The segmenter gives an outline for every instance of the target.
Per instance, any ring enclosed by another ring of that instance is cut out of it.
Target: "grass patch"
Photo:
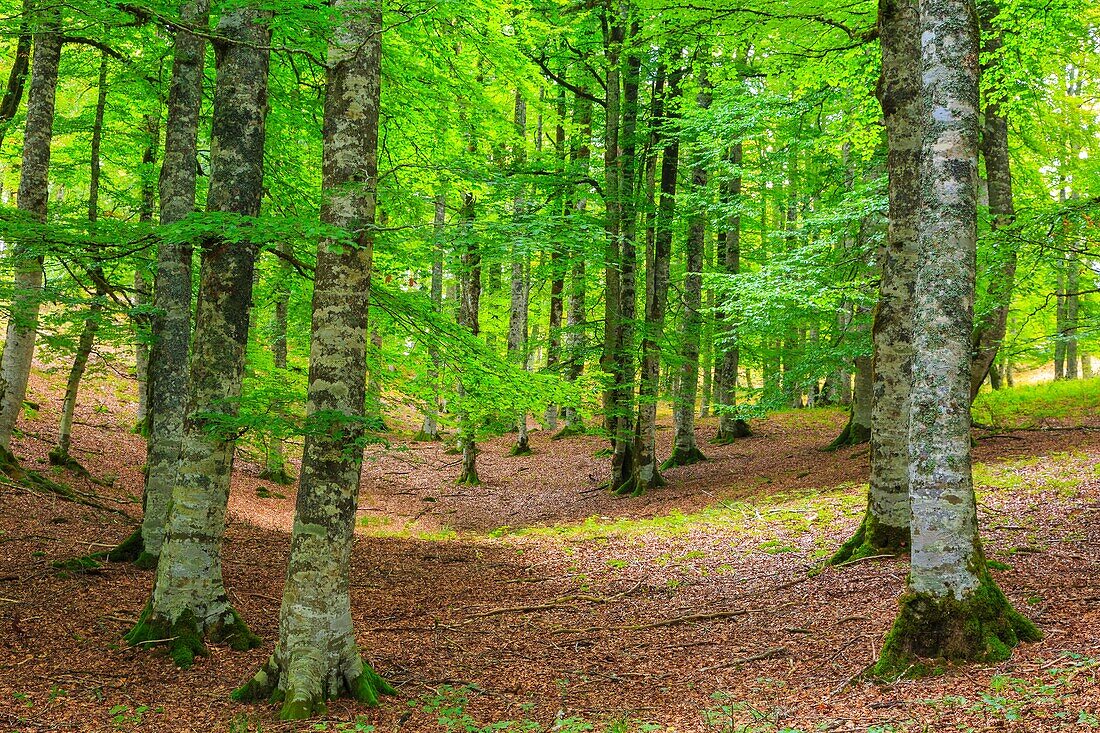
[[[1025,428],[1034,427],[1053,422],[1070,426],[1081,425],[1095,419],[1100,412],[1100,378],[1057,381],[1034,385],[1029,385],[981,393],[973,404],[973,416],[976,422],[1000,429]]]

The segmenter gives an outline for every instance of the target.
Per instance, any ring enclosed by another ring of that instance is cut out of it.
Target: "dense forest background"
[[[513,4],[339,0],[326,4],[0,1],[0,43],[7,80],[0,103],[0,298],[7,327],[0,370],[0,466],[10,599],[11,647],[39,666],[45,634],[22,623],[74,613],[96,631],[66,633],[64,659],[110,660],[146,681],[159,662],[215,678],[228,668],[235,702],[279,702],[278,711],[230,718],[217,703],[178,702],[188,717],[240,731],[325,715],[336,698],[375,706],[407,693],[411,712],[335,721],[337,731],[436,715],[441,727],[483,730],[464,710],[483,692],[482,713],[527,730],[584,730],[589,718],[627,729],[688,720],[712,674],[744,687],[744,700],[714,692],[701,724],[731,730],[781,730],[781,705],[748,728],[771,684],[736,674],[751,665],[808,667],[792,721],[821,723],[806,696],[875,730],[902,730],[920,718],[871,725],[878,687],[941,675],[952,665],[1028,664],[1022,695],[1053,666],[1067,697],[1039,717],[1096,724],[1091,698],[1078,706],[1073,680],[1097,665],[1080,630],[1090,617],[1092,551],[1018,569],[1003,560],[1091,539],[1083,518],[1093,509],[1100,309],[1100,10],[1086,1],[903,0],[729,4],[632,0]],[[662,652],[680,666],[683,702],[663,686],[659,705],[607,708],[607,685],[569,701],[569,681],[658,683]],[[58,714],[67,695],[37,688],[32,666],[11,670],[10,698]],[[871,623],[869,653],[848,660],[839,625]],[[478,667],[504,648],[523,666],[512,685]],[[695,636],[745,620],[737,654]],[[805,582],[806,623],[783,619],[782,592]],[[590,623],[526,628],[514,619],[565,610]],[[139,730],[149,707],[126,700],[109,718]],[[689,593],[663,567],[703,556]],[[607,643],[602,661],[578,671],[571,657]],[[68,713],[102,708],[105,693],[85,691]],[[576,561],[568,543],[610,542],[627,560],[590,545]],[[61,611],[47,584],[70,587]],[[454,635],[487,635],[461,652]],[[160,690],[178,696],[188,687],[179,676]],[[528,545],[541,559],[513,568]],[[458,660],[484,677],[448,671]],[[547,592],[508,587],[548,581]],[[449,561],[475,567],[447,576]],[[770,597],[757,609],[733,601]],[[848,613],[822,620],[822,606]]]

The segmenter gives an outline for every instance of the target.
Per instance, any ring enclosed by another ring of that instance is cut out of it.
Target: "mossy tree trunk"
[[[273,366],[277,374],[288,369],[288,312],[290,297],[290,281],[293,276],[292,264],[285,258],[293,256],[293,245],[288,241],[279,243],[279,251],[283,256],[278,262],[279,277],[274,286],[274,308],[272,330],[272,346]],[[282,433],[278,430],[265,438],[265,466],[259,477],[281,484],[288,484],[292,482],[292,478],[287,470],[287,464]],[[274,408],[279,415],[285,417],[285,409],[280,405]]]
[[[23,16],[20,23],[20,28],[12,63],[3,95],[0,99],[0,146],[3,143],[9,124],[19,110],[24,91],[26,79],[29,71],[32,46],[32,35],[30,23],[34,0],[23,0]]]
[[[700,335],[703,327],[702,304],[702,272],[707,220],[703,203],[697,203],[690,217],[685,245],[685,278],[683,296],[683,311],[680,330],[681,354],[680,376],[674,408],[674,439],[672,455],[663,463],[662,468],[692,464],[706,459],[698,446],[695,437],[695,407],[698,391],[700,351]],[[704,202],[708,175],[704,160],[696,156],[692,169],[692,183],[694,195]],[[706,111],[710,106],[712,97],[705,67],[699,73],[700,90],[696,101],[699,111]],[[703,64],[709,63],[710,51],[704,48],[701,54]]]
[[[874,672],[886,676],[920,673],[922,659],[999,661],[1006,658],[1017,641],[1038,639],[1036,627],[1014,610],[988,574],[979,539],[971,466],[970,393],[977,212],[977,159],[979,114],[978,25],[972,0],[919,0],[919,36],[922,40],[922,94],[927,111],[921,168],[923,182],[918,266],[914,303],[913,386],[910,399],[909,454],[912,530],[911,569],[899,616],[887,638]]]
[[[524,227],[526,202],[521,194],[515,198],[513,215],[516,226],[513,237],[511,261],[510,304],[509,327],[507,341],[507,352],[510,360],[526,369],[527,361],[528,313],[529,285],[527,275],[527,258],[526,245],[520,234]],[[526,163],[526,102],[518,89],[515,94],[514,119],[513,158],[516,166],[521,169]],[[514,456],[531,454],[528,436],[526,410],[522,410],[516,419],[517,439],[510,452]]]
[[[659,67],[654,86],[654,120],[659,126],[658,140],[663,146],[658,200],[650,271],[647,275],[644,324],[642,324],[637,417],[632,459],[633,474],[628,482],[616,488],[617,493],[630,493],[637,495],[666,484],[660,473],[656,452],[656,415],[660,383],[661,347],[668,296],[679,155],[679,136],[669,133],[678,116],[676,110],[684,71],[678,68],[669,74],[667,92],[664,88],[664,70]]]
[[[243,378],[257,244],[250,242],[231,242],[214,235],[203,242],[193,353],[190,364],[186,418],[170,512],[150,604],[127,639],[133,644],[157,641],[169,644],[173,658],[181,666],[190,666],[195,654],[205,653],[203,639],[228,640],[234,649],[247,649],[259,643],[231,606],[222,579],[221,551],[236,436],[235,422]],[[268,14],[248,8],[225,12],[218,24],[217,65],[211,140],[211,171],[208,205],[209,211],[252,218],[259,214],[262,194],[270,30]]]
[[[152,341],[149,358],[149,413],[144,512],[141,530],[142,551],[136,557],[139,565],[155,566],[163,544],[168,512],[175,482],[186,408],[192,291],[192,249],[190,244],[162,241],[158,245],[153,292]],[[159,182],[161,225],[177,223],[194,212],[196,197],[197,138],[203,95],[205,38],[180,28],[175,34],[173,67],[168,98],[163,160]],[[209,0],[190,0],[182,5],[181,16],[189,26],[201,29],[208,25]]]
[[[461,285],[458,323],[468,329],[475,338],[480,332],[479,316],[482,266],[481,253],[474,233],[475,199],[473,192],[464,192],[462,210],[462,231],[460,235],[460,273]],[[461,469],[457,482],[461,484],[477,485],[481,482],[477,471],[476,458],[478,451],[476,443],[476,427],[468,408],[461,404],[469,398],[459,374],[457,388],[460,405],[459,412],[458,444],[462,454]],[[476,152],[476,142],[471,134],[470,151]]]
[[[889,211],[887,241],[882,256],[880,293],[872,328],[871,468],[866,516],[855,534],[831,559],[837,563],[863,556],[904,552],[909,545],[909,486],[908,429],[911,380],[913,298],[916,270],[921,198],[920,160],[922,139],[919,18],[916,0],[881,0],[878,12],[883,64],[877,92],[883,110],[889,150],[887,159]]]
[[[311,344],[307,420],[315,429],[307,430],[291,543],[291,550],[280,616],[279,640],[273,655],[253,679],[234,694],[237,699],[274,698],[282,701],[281,719],[300,719],[324,712],[326,699],[345,696],[375,705],[380,694],[394,692],[361,658],[355,636],[350,608],[349,575],[365,431],[367,321],[376,205],[378,123],[380,102],[381,10],[358,11],[351,0],[340,0],[334,7],[346,14],[329,50],[324,121],[323,190],[322,221],[352,233],[355,247],[324,240],[318,247]]]
[[[561,370],[562,355],[565,278],[569,268],[566,248],[558,237],[551,243],[550,266],[551,279],[550,290],[546,368],[554,374]],[[565,122],[567,115],[566,88],[560,87],[555,106],[555,130],[554,145],[558,176],[564,177],[567,163]],[[545,409],[546,428],[552,432],[558,430],[559,406],[550,402]],[[554,215],[564,217],[568,199],[560,192],[554,198]],[[536,150],[541,149],[541,114],[536,133]]]
[[[145,308],[151,303],[151,290],[144,269],[135,268],[133,283],[132,318],[136,333],[135,360],[135,375],[138,385],[137,432],[148,436],[149,396],[149,318]],[[146,147],[143,153],[141,173],[142,187],[142,199],[138,221],[148,224],[153,222],[156,210],[156,181],[154,174],[160,142],[160,120],[158,114],[145,114]]]
[[[732,312],[731,303],[724,303],[714,313],[714,331],[720,345],[714,379],[714,398],[715,408],[719,415],[719,426],[714,440],[715,444],[727,444],[737,439],[751,435],[751,431],[746,421],[736,416],[733,411],[737,403],[736,393],[739,367],[739,349],[737,343],[736,314]],[[740,244],[741,222],[736,209],[740,204],[742,181],[739,171],[743,155],[743,144],[739,140],[730,146],[728,161],[736,171],[719,185],[723,205],[733,207],[733,211],[727,216],[725,230],[716,237],[716,255],[723,272],[730,275],[738,275],[740,268]]]
[[[46,222],[49,191],[49,170],[58,74],[62,43],[59,14],[55,9],[34,12],[33,19],[40,25],[34,34],[33,51],[19,185],[18,208],[39,223]],[[6,335],[0,366],[0,450],[9,451],[11,438],[23,406],[32,363],[44,281],[42,255],[33,252],[21,238],[14,245],[11,256],[14,277]]]

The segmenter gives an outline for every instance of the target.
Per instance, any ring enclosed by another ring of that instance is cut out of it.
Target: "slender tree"
[[[698,204],[690,216],[685,247],[685,263],[686,267],[683,296],[683,314],[680,325],[681,363],[678,395],[674,407],[674,437],[673,452],[661,467],[666,468],[699,462],[706,458],[698,446],[695,436],[695,408],[698,391],[700,351],[700,339],[704,323],[702,309],[702,275],[707,223],[706,208]],[[700,151],[695,151],[692,167],[692,186],[697,197],[704,197],[708,176],[706,164]],[[712,97],[711,86],[704,65],[699,74],[700,90],[695,100],[701,113],[710,108]],[[704,48],[700,52],[703,64],[709,63],[710,49]]]
[[[921,214],[921,189],[920,166],[922,139],[919,14],[916,0],[879,0],[879,24],[882,60],[882,71],[877,90],[885,121],[888,150],[887,170],[888,174],[889,219],[886,245],[883,252],[880,292],[872,329],[871,470],[866,516],[855,534],[832,558],[835,563],[861,556],[902,552],[909,546],[909,476],[908,429],[914,282],[918,260],[917,240]]]
[[[439,190],[434,199],[433,237],[432,250],[432,269],[430,279],[430,295],[433,311],[438,314],[442,312],[444,252],[444,233],[446,225],[446,194],[444,190]],[[433,341],[429,346],[429,360],[428,377],[431,384],[431,394],[424,410],[422,427],[415,437],[416,441],[440,441],[438,419],[440,398],[439,385],[441,362],[438,348]]]
[[[41,225],[46,221],[49,192],[49,171],[57,84],[62,42],[59,14],[56,9],[36,10],[31,17],[38,26],[34,34],[34,48],[28,97],[18,201],[18,208]],[[43,258],[22,240],[18,240],[13,249],[14,284],[0,370],[0,455],[5,463],[11,462],[10,440],[23,406],[32,363],[43,288]]]
[[[151,600],[134,629],[126,637],[130,644],[166,643],[179,667],[190,666],[196,654],[206,654],[204,639],[228,641],[234,650],[249,649],[260,643],[231,605],[223,582],[221,553],[230,478],[236,439],[236,420],[243,377],[257,245],[249,240],[233,242],[216,233],[203,240],[193,353],[190,361],[186,418],[166,532]],[[270,32],[267,14],[249,7],[226,12],[219,20],[215,93],[211,140],[211,176],[208,203],[209,212],[249,218],[259,215],[262,192]]]
[[[527,360],[528,314],[529,286],[527,274],[527,252],[518,230],[525,226],[526,201],[521,193],[514,200],[514,217],[518,226],[513,238],[511,258],[510,311],[507,350],[511,360],[526,367]],[[526,128],[527,106],[521,92],[516,90],[513,122],[514,130],[514,158],[518,168],[526,164]],[[509,453],[514,456],[531,454],[528,435],[526,409],[518,415],[516,425],[517,439]]]
[[[618,493],[632,493],[636,495],[666,484],[660,473],[656,453],[656,413],[659,390],[661,349],[670,278],[670,265],[679,158],[679,137],[670,129],[679,116],[677,106],[684,70],[677,69],[668,75],[668,90],[663,89],[663,70],[659,70],[653,92],[659,102],[654,104],[654,119],[661,125],[660,142],[663,147],[661,164],[660,195],[656,217],[651,267],[647,277],[644,324],[642,330],[642,348],[633,465],[635,472],[630,482],[618,487]]]
[[[907,590],[900,600],[900,613],[883,646],[875,673],[894,676],[918,671],[921,658],[1003,660],[1020,640],[1038,640],[1038,629],[1012,608],[989,574],[980,543],[971,466],[970,407],[971,346],[975,271],[978,144],[979,140],[978,27],[973,0],[919,0],[919,37],[921,41],[922,100],[926,123],[921,166],[922,190],[919,256],[914,303],[914,342],[909,431],[909,468],[912,509],[912,558]]]

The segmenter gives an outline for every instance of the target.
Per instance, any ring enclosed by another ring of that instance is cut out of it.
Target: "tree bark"
[[[29,20],[33,12],[33,0],[24,0],[22,21],[11,68],[3,96],[0,100],[0,147],[6,135],[8,125],[18,111],[23,96],[26,78],[30,67],[30,59],[32,44],[32,37]]]
[[[663,145],[659,200],[654,230],[652,261],[647,276],[644,325],[642,331],[642,348],[639,375],[638,408],[632,459],[633,473],[628,481],[616,488],[617,493],[638,495],[666,484],[660,473],[656,453],[656,413],[659,394],[661,346],[668,297],[678,166],[679,137],[671,129],[679,115],[674,111],[679,96],[683,71],[678,69],[669,74],[667,92],[662,88],[664,71],[659,69],[654,87],[655,101],[653,119],[661,127],[657,137]]]
[[[507,348],[510,360],[527,368],[528,307],[529,287],[527,275],[527,256],[525,244],[521,241],[518,233],[525,225],[525,199],[519,194],[514,201],[514,217],[518,228],[513,240],[511,257],[510,312]],[[515,94],[514,116],[513,123],[515,135],[514,140],[515,149],[513,155],[517,168],[526,165],[526,102],[518,89]],[[527,426],[527,412],[523,409],[516,420],[517,439],[510,452],[514,456],[530,454]],[[560,294],[559,290],[559,324],[560,328]]]
[[[79,388],[92,350],[102,311],[105,279],[101,268],[97,263],[94,267],[95,294],[89,306],[67,380],[59,424],[57,445],[49,454],[49,461],[55,465],[67,466],[83,473],[83,467],[70,456],[72,429]],[[93,124],[90,148],[88,220],[93,226],[98,219],[98,205],[101,170],[101,148],[106,101],[108,89],[107,84],[108,58],[104,52],[99,66],[97,99]]]
[[[221,550],[236,435],[235,422],[243,377],[257,245],[249,241],[231,242],[217,235],[204,239],[193,353],[190,363],[186,417],[170,511],[151,601],[127,639],[131,644],[167,643],[178,666],[190,666],[196,654],[205,654],[204,636],[214,641],[227,640],[235,650],[250,649],[259,643],[230,604],[222,578]],[[207,208],[213,213],[257,217],[262,197],[270,31],[268,14],[247,7],[224,13],[218,24],[217,67],[211,138],[211,174]]]
[[[464,192],[463,197],[460,265],[461,271],[460,305],[458,323],[467,328],[475,338],[480,332],[479,313],[481,290],[481,253],[474,235],[475,199],[473,192]],[[461,406],[459,410],[459,430],[458,443],[462,453],[461,470],[457,483],[473,485],[480,484],[476,463],[477,450],[476,439],[476,427],[467,407]],[[467,396],[461,375],[459,375],[457,389],[460,403],[466,400]],[[476,143],[471,135],[470,147],[472,152],[476,150]]]
[[[993,310],[977,323],[972,343],[971,400],[976,396],[996,357],[1007,330],[1007,320],[1013,292],[1017,265],[1017,251],[1010,239],[994,236],[993,241],[996,246],[998,266],[989,278],[988,293],[993,303]],[[992,230],[996,232],[1012,226],[1015,216],[1008,144],[1008,123],[997,101],[986,100],[980,152],[985,163]],[[986,0],[980,4],[983,31],[986,38],[985,55],[994,59],[1004,46],[999,32],[992,30],[992,20],[998,12],[997,4]]]
[[[879,22],[883,68],[877,91],[884,115],[889,150],[887,159],[889,210],[887,240],[882,256],[880,293],[872,328],[873,391],[871,410],[871,469],[866,516],[856,533],[831,559],[837,563],[864,556],[904,552],[909,545],[909,469],[908,428],[911,381],[913,298],[918,257],[918,233],[921,220],[921,157],[922,135],[919,16],[917,0],[879,0]]]
[[[748,423],[734,414],[733,410],[737,402],[736,393],[739,365],[739,352],[734,314],[730,312],[730,304],[724,304],[714,312],[715,333],[721,344],[718,354],[714,380],[714,400],[719,417],[719,424],[714,443],[727,444],[739,438],[752,435]],[[719,232],[716,242],[716,254],[724,273],[728,275],[737,275],[740,269],[740,247],[741,221],[736,209],[740,204],[742,180],[739,170],[743,157],[743,144],[739,141],[730,146],[729,163],[738,171],[720,185],[720,192],[724,206],[735,208],[727,215],[725,232]]]
[[[680,376],[674,410],[674,442],[672,455],[663,463],[662,468],[692,464],[706,459],[697,444],[695,436],[695,405],[698,392],[700,349],[700,333],[703,327],[702,306],[702,277],[707,218],[702,204],[697,204],[689,220],[685,251],[685,264],[686,268],[683,299],[683,314],[681,322],[681,359]],[[701,199],[705,196],[708,176],[706,165],[698,151],[692,170],[692,183],[695,196]],[[698,108],[703,112],[710,107],[712,97],[705,67],[700,73],[699,81],[701,88],[696,101]],[[709,62],[710,51],[703,49],[704,64]]]
[[[912,552],[907,591],[900,601],[900,614],[886,640],[874,672],[887,677],[909,673],[925,658],[1004,660],[1020,639],[1038,639],[1038,629],[1011,607],[988,573],[979,538],[971,464],[970,405],[971,349],[975,271],[979,113],[978,26],[972,0],[919,0],[919,36],[922,40],[922,94],[927,111],[921,168],[923,182],[918,266],[913,310],[914,340],[909,430],[909,469],[912,510]]]
[[[144,512],[141,530],[142,551],[135,558],[139,566],[155,567],[162,546],[182,439],[187,393],[189,344],[191,327],[192,251],[191,245],[161,240],[158,247],[153,291],[152,342],[149,358],[149,419]],[[160,223],[164,225],[177,223],[194,212],[196,197],[197,136],[201,110],[204,74],[205,38],[182,29],[176,32],[172,75],[168,97],[163,160],[160,177]],[[209,0],[186,0],[181,9],[181,16],[191,27],[206,28],[209,15]]]
[[[43,25],[34,35],[34,49],[26,118],[18,200],[17,207],[40,224],[46,223],[49,189],[50,152],[61,47],[60,20],[56,10],[37,13]],[[10,452],[10,441],[22,408],[34,354],[35,340],[43,291],[43,257],[21,240],[15,243],[12,253],[14,280],[6,336],[0,366],[0,452]]]
[[[307,420],[315,428],[307,431],[276,650],[254,679],[234,694],[237,699],[278,699],[283,702],[280,719],[303,719],[324,711],[325,700],[345,696],[376,705],[379,695],[395,691],[362,661],[353,628],[349,589],[349,568],[359,491],[365,423],[368,311],[376,201],[381,65],[381,10],[352,15],[353,0],[339,0],[334,7],[347,13],[329,49],[325,102],[322,222],[345,229],[355,238],[354,247],[323,240],[318,247],[313,309]]]

